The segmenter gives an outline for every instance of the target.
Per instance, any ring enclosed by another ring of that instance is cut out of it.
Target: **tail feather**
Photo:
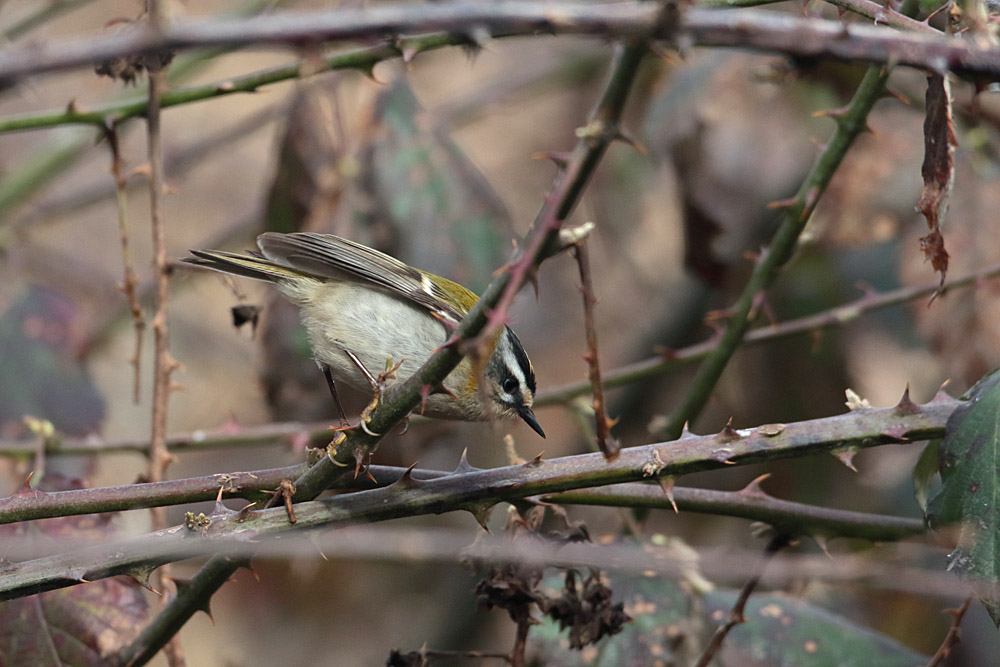
[[[254,279],[274,282],[280,279],[302,277],[300,272],[277,264],[256,254],[246,255],[220,251],[190,250],[194,257],[182,258],[183,262],[225,273],[237,275]]]

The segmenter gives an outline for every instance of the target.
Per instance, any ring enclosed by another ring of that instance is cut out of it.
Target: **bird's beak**
[[[545,438],[545,434],[538,422],[531,408],[527,406],[522,406],[517,409],[517,414],[537,433],[543,438]]]

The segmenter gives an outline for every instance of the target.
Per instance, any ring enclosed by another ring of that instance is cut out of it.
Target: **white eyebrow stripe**
[[[512,347],[507,340],[502,339],[501,347],[500,351],[506,368],[514,377],[517,380],[522,393],[527,389],[526,384],[526,378],[523,371],[520,366]]]

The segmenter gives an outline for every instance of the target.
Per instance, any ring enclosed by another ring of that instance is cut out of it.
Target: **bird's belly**
[[[426,310],[380,290],[348,283],[324,282],[307,295],[297,290],[281,290],[298,305],[316,360],[330,368],[334,378],[365,392],[371,392],[370,383],[359,366],[346,352],[351,352],[372,375],[377,377],[390,364],[402,363],[396,374],[397,381],[412,375],[447,338],[444,326],[432,318]],[[439,394],[432,402],[438,416],[449,416],[447,403],[456,401]]]

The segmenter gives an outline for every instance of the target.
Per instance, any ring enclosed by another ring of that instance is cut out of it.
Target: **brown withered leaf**
[[[107,664],[107,658],[135,639],[148,620],[148,605],[141,587],[135,580],[125,576],[117,576],[0,603],[0,665],[81,666]],[[106,539],[116,532],[110,514],[92,514],[21,522],[0,527],[0,542],[23,549],[34,549],[40,554],[59,547],[61,541],[85,538],[95,540]],[[80,482],[48,473],[37,490],[22,488],[18,494],[39,494],[82,487]]]
[[[175,54],[171,51],[160,51],[149,54],[145,54],[123,58],[117,57],[102,61],[95,66],[94,70],[97,75],[119,80],[127,85],[134,85],[139,78],[146,72],[155,72],[166,68],[172,61]]]
[[[242,328],[245,324],[250,324],[252,333],[255,337],[260,318],[261,306],[250,304],[241,304],[236,306],[231,307],[231,311],[233,326],[238,329]]]
[[[926,217],[930,233],[920,239],[921,248],[935,271],[940,272],[940,280],[943,285],[948,267],[949,258],[939,226],[946,215],[954,178],[954,152],[957,145],[952,112],[952,103],[949,81],[944,75],[933,74],[928,77],[924,126],[925,155],[921,170],[924,186],[916,208]]]
[[[617,634],[622,631],[624,625],[632,621],[631,617],[626,613],[622,602],[611,603],[612,591],[604,582],[598,572],[592,571],[579,588],[576,582],[577,574],[572,570],[566,570],[564,588],[555,596],[544,599],[542,603],[544,612],[564,630],[569,629],[569,643],[571,648],[579,650],[591,644],[597,644],[603,637]]]

